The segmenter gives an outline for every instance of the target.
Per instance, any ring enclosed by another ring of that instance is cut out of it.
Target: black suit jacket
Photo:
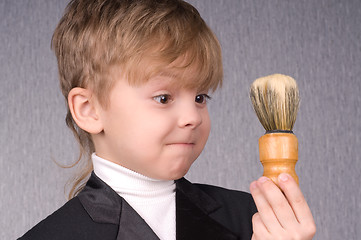
[[[131,206],[104,182],[92,173],[84,189],[75,197],[69,201],[62,207],[42,221],[20,238],[22,240],[99,240],[155,240],[159,239],[153,231]],[[252,198],[250,194],[208,185],[193,184],[183,178],[176,181],[176,240],[205,239],[209,240],[236,239],[251,239],[252,231],[252,215],[257,211]]]

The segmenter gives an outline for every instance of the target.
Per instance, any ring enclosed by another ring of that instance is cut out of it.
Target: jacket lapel
[[[155,233],[131,206],[104,182],[96,176],[93,171],[84,189],[78,195],[80,201],[87,212],[94,222],[101,223],[110,223],[119,225],[117,240],[159,240]],[[183,178],[176,181],[176,239],[179,240],[205,239],[210,240],[217,240],[228,239],[226,240],[238,239],[235,234],[213,219],[209,215],[215,213],[222,206],[205,193]]]
[[[176,204],[176,240],[202,239],[213,240],[220,240],[225,239],[230,240],[239,238],[235,234],[213,219],[209,215],[222,207],[216,202],[216,201],[183,178],[177,181]]]
[[[118,235],[116,239],[127,240],[160,240],[147,224],[131,206],[104,182],[99,178],[93,172],[84,189],[80,192],[78,196],[83,206],[95,223],[110,223],[119,225]]]
[[[129,204],[125,201],[123,201],[120,220],[118,235],[117,239],[120,240],[126,239],[133,240],[137,239],[154,240],[160,240],[149,226]]]

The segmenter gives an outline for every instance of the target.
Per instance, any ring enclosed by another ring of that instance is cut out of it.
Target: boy
[[[272,239],[281,237],[289,239],[311,239],[315,231],[312,216],[295,182],[287,175],[280,175],[281,187],[288,200],[271,181],[263,177],[251,184],[251,190],[258,208],[259,214],[250,194],[205,185],[193,184],[183,178],[206,144],[210,129],[210,122],[207,107],[208,91],[215,91],[222,82],[221,50],[217,39],[192,6],[180,0],[72,0],[54,33],[52,43],[57,57],[62,91],[68,103],[67,123],[80,143],[81,155],[78,162],[86,160],[70,194],[71,200],[24,235],[21,239],[249,239]],[[81,184],[90,175],[85,187]]]

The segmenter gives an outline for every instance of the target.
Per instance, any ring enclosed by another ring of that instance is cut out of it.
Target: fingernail
[[[278,177],[279,181],[285,182],[289,179],[289,175],[285,173],[281,173]]]
[[[264,176],[263,176],[261,177],[260,177],[258,181],[262,183],[263,183],[269,180],[270,179]]]

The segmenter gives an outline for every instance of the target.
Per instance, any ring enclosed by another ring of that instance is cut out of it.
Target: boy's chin
[[[190,168],[191,167],[186,167],[188,168],[178,169],[175,171],[170,172],[164,176],[159,176],[162,178],[159,180],[176,180],[180,179],[185,176]]]

